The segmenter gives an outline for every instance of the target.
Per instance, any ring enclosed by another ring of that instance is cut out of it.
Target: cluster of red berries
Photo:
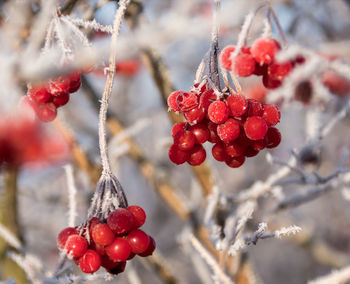
[[[199,89],[200,86],[196,83],[190,92],[174,91],[168,98],[168,103],[169,109],[177,113],[182,112],[187,122],[176,123],[172,129],[172,135],[175,143],[170,147],[168,154],[171,161],[176,164],[181,164],[186,162],[194,166],[202,164],[206,158],[206,152],[202,144],[207,141],[213,143],[212,154],[216,160],[225,162],[229,166],[233,168],[240,167],[244,162],[246,157],[252,157],[258,154],[259,151],[265,148],[273,148],[280,144],[281,138],[280,132],[274,126],[280,121],[280,113],[279,109],[276,105],[264,104],[256,100],[250,99],[246,99],[242,94],[233,94],[225,93],[217,96],[213,90],[208,88],[204,85]]]
[[[252,75],[262,76],[262,81],[265,87],[269,89],[273,89],[278,87],[281,85],[282,81],[290,72],[296,64],[300,64],[304,62],[304,58],[299,57],[292,61],[288,61],[281,63],[275,62],[275,55],[281,48],[280,44],[275,39],[265,38],[259,38],[253,43],[251,47],[247,46],[243,46],[238,54],[234,58],[232,62],[231,55],[235,50],[235,46],[226,46],[222,51],[220,55],[220,61],[222,66],[226,69],[232,71],[240,77],[248,77]]]
[[[145,224],[146,215],[143,209],[138,206],[134,205],[126,208],[118,208],[110,214],[105,222],[101,222],[98,218],[94,217],[90,220],[84,232],[80,235],[77,228],[68,227],[62,230],[58,236],[58,246],[74,259],[75,263],[79,266],[82,272],[87,273],[95,273],[102,265],[110,274],[118,274],[124,271],[126,265],[126,261],[132,259],[136,254],[143,257],[151,256],[156,246],[154,239],[138,228]],[[81,236],[85,234],[85,237]]]
[[[58,108],[68,103],[69,99],[71,93],[75,93],[79,89],[81,85],[81,72],[75,72],[71,74],[66,76],[60,76],[49,80],[49,82],[37,85],[30,86],[27,92],[27,96],[23,98],[23,102],[31,107],[39,119],[44,122],[49,122],[55,119],[57,115],[57,108]]]

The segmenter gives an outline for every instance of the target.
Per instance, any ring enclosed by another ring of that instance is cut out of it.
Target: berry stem
[[[117,40],[119,33],[121,24],[125,11],[130,0],[121,0],[119,3],[119,7],[116,13],[114,20],[113,27],[113,31],[111,39],[111,46],[109,62],[109,66],[105,88],[102,97],[100,110],[99,117],[99,144],[102,163],[103,170],[101,175],[104,176],[111,175],[111,170],[107,152],[106,131],[106,121],[108,105],[108,101],[111,95],[112,90],[115,71],[116,63],[116,54]]]
[[[268,8],[274,21],[276,25],[282,40],[284,48],[288,47],[287,46],[287,41],[284,33],[282,28],[280,24],[277,16],[274,10],[271,5],[270,1],[268,1]]]

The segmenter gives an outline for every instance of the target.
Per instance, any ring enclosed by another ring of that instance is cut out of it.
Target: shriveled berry
[[[172,137],[174,137],[180,130],[184,130],[185,128],[186,123],[184,122],[180,122],[175,124],[174,124],[172,128],[171,133]]]
[[[181,130],[175,135],[174,139],[174,143],[180,150],[185,151],[192,149],[196,141],[196,137],[195,136],[191,131],[187,130]]]
[[[139,254],[139,256],[146,257],[152,255],[156,247],[156,244],[154,239],[150,236],[149,237],[150,241],[148,247],[144,252]]]
[[[68,227],[64,229],[59,233],[57,240],[58,246],[62,249],[64,248],[67,240],[69,236],[74,235],[78,235],[78,231],[74,228],[72,227]]]
[[[118,261],[123,261],[127,260],[131,252],[131,248],[128,241],[126,239],[120,238],[116,238],[113,242],[113,243],[106,247],[106,253],[109,257],[111,260]]]
[[[196,143],[201,144],[205,143],[209,138],[210,134],[210,133],[206,125],[202,124],[195,124],[197,125],[190,126],[189,129],[194,135],[196,139]]]
[[[267,132],[268,127],[264,119],[258,116],[253,116],[248,118],[244,124],[244,130],[247,137],[252,140],[258,140],[263,139]]]
[[[106,246],[112,243],[114,239],[114,234],[113,232],[107,224],[98,224],[93,228],[92,233],[92,237],[94,242],[99,245]]]
[[[196,144],[190,151],[190,155],[188,161],[189,164],[194,166],[202,164],[206,158],[206,152],[202,145],[200,144]]]
[[[227,153],[226,155],[225,147],[224,143],[220,142],[214,145],[212,149],[212,154],[215,160],[216,159],[218,161],[225,161],[226,159]]]
[[[28,89],[27,93],[30,98],[39,104],[49,102],[50,98],[51,100],[51,95],[48,91],[46,87],[47,86],[41,85],[36,85],[38,86],[34,86]]]
[[[278,146],[280,144],[281,140],[281,134],[277,128],[273,127],[269,127],[267,132],[266,137],[267,143],[266,148],[274,148]]]
[[[243,77],[247,77],[253,74],[254,72],[256,63],[253,57],[249,54],[244,53],[240,53],[234,58],[233,65],[233,70],[238,76]]]
[[[85,238],[79,235],[74,234],[69,236],[64,247],[67,252],[67,254],[71,255],[74,258],[79,258],[84,255],[88,248],[88,244]]]
[[[205,112],[204,108],[200,107],[196,108],[194,108],[188,111],[184,112],[184,116],[187,121],[188,122],[192,124],[201,122],[205,117]]]
[[[241,116],[247,111],[248,107],[248,102],[245,97],[239,94],[232,94],[227,97],[227,104],[231,111],[232,116],[235,117],[239,117]]]
[[[263,64],[271,64],[274,59],[276,53],[280,50],[280,46],[278,42],[276,40],[267,38],[260,38],[256,40],[255,41],[251,47],[251,53],[254,58],[258,63]]]
[[[228,156],[233,157],[237,157],[243,155],[245,148],[243,147],[239,144],[235,142],[228,143],[230,144],[225,145],[225,151]]]
[[[268,73],[269,77],[273,80],[282,80],[283,78],[289,74],[292,69],[292,65],[291,62],[287,61],[288,62],[280,63],[273,63],[268,66]]]
[[[182,112],[186,112],[198,107],[199,105],[199,100],[198,95],[194,92],[188,92],[186,93],[182,93],[177,96],[176,100],[177,104]]]
[[[237,168],[241,166],[242,166],[245,161],[245,157],[244,156],[232,157],[227,156],[226,161],[225,159],[225,163],[230,167],[233,168]]]
[[[221,51],[220,56],[220,63],[222,66],[224,68],[228,70],[232,70],[232,64],[231,55],[234,51],[235,50],[235,46],[229,45],[231,46],[227,46]]]
[[[134,224],[135,224],[134,228],[138,228],[142,226],[145,223],[146,219],[146,214],[144,210],[139,206],[135,205],[131,205],[126,208],[134,217]]]
[[[181,150],[177,147],[178,146],[174,144],[170,146],[168,153],[169,159],[174,163],[178,165],[181,164],[185,163],[188,160],[189,156],[189,151],[185,151]]]
[[[82,272],[87,273],[93,273],[97,271],[100,268],[101,264],[101,259],[98,253],[93,250],[90,249],[85,252],[85,253],[79,260],[79,266]]]
[[[57,115],[57,110],[56,106],[52,103],[42,103],[44,104],[39,104],[36,109],[34,109],[39,119],[40,120],[44,122],[49,122],[55,119]]]
[[[109,215],[107,219],[107,223],[108,225],[114,233],[119,234],[123,234],[128,232],[133,228],[134,224],[134,218],[132,214],[126,209],[124,208],[118,208]]]
[[[235,119],[229,118],[225,123],[218,125],[217,130],[218,135],[223,142],[227,143],[232,141],[238,138],[240,131],[240,126],[238,122]]]
[[[266,122],[268,126],[273,126],[277,124],[280,120],[280,116],[281,116],[279,108],[275,105],[269,104],[264,104],[263,107],[263,114],[262,116]]]
[[[182,91],[173,91],[168,97],[167,101],[169,109],[175,112],[179,112],[180,110],[180,108],[177,103],[177,98],[180,94],[184,94],[183,93]]]
[[[61,93],[57,96],[53,96],[52,98],[52,102],[57,108],[67,104],[69,100],[70,96],[69,97],[69,93]]]
[[[128,242],[131,248],[131,251],[136,254],[138,254],[146,251],[148,247],[150,240],[149,236],[143,231],[138,229],[132,231],[127,235],[126,239]]]
[[[210,105],[208,109],[208,116],[211,121],[217,124],[221,124],[225,122],[228,118],[229,112],[229,110],[225,102],[221,101],[216,101],[211,104]]]

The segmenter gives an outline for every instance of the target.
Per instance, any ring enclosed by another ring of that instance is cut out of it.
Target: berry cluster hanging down
[[[74,259],[75,263],[79,266],[82,272],[87,273],[95,273],[102,265],[110,274],[118,274],[124,271],[127,260],[131,260],[136,255],[146,257],[151,255],[155,249],[156,245],[154,239],[143,231],[139,229],[146,221],[146,215],[143,209],[135,204],[126,208],[119,208],[112,212],[104,223],[96,217],[91,218],[86,226],[79,235],[78,227],[67,227],[60,232],[57,239],[59,248],[63,250]]]
[[[279,145],[281,139],[281,135],[277,128],[273,127],[280,121],[280,113],[279,109],[276,105],[264,104],[252,99],[246,99],[242,94],[228,93],[224,93],[218,96],[213,89],[207,89],[206,85],[201,86],[196,83],[190,92],[174,91],[168,98],[168,105],[170,110],[175,112],[183,114],[187,122],[176,123],[172,129],[172,134],[174,143],[170,148],[168,153],[171,161],[176,164],[181,164],[186,162],[194,166],[202,164],[206,158],[206,151],[202,145],[207,141],[214,144],[212,148],[212,155],[218,161],[224,162],[230,167],[235,168],[239,167],[245,162],[245,158],[257,155],[259,151],[265,148],[273,148]]]
[[[69,99],[71,93],[77,92],[81,85],[81,72],[75,72],[71,74],[66,76],[60,76],[52,79],[45,83],[38,85],[34,85],[29,87],[27,92],[27,96],[24,97],[22,103],[29,105],[33,110],[39,119],[44,122],[49,122],[55,119],[57,115],[57,108],[61,107],[68,103]]]

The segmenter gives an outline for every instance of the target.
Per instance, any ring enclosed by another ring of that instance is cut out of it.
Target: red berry
[[[273,80],[281,80],[286,76],[287,76],[292,69],[292,65],[290,61],[283,63],[273,63],[268,66],[268,73],[269,77]]]
[[[70,73],[69,80],[70,78],[70,83],[68,91],[70,93],[72,93],[77,92],[81,85],[81,73],[79,72],[75,72],[71,74]]]
[[[60,76],[51,80],[50,80],[48,89],[53,96],[59,95],[61,93],[69,92],[70,86],[70,78],[66,76]]]
[[[59,233],[57,240],[58,246],[62,249],[64,248],[67,240],[69,236],[74,235],[78,235],[78,231],[74,228],[70,227],[68,227],[64,229]]]
[[[200,107],[196,108],[195,108],[189,111],[184,112],[184,116],[187,121],[192,124],[201,122],[205,117],[205,112],[204,108]]]
[[[258,101],[260,102],[264,102],[267,94],[267,89],[261,84],[257,84],[249,87],[246,91],[246,95],[249,99],[253,99]]]
[[[281,140],[281,135],[278,129],[274,127],[269,127],[266,135],[267,141],[266,149],[267,148],[274,148],[278,146],[280,144]]]
[[[263,107],[263,111],[264,111],[262,116],[266,122],[267,124],[267,126],[273,126],[277,124],[280,120],[280,116],[281,116],[279,108],[275,105],[268,104],[264,104]]]
[[[186,112],[198,107],[199,106],[199,102],[198,95],[194,92],[190,92],[186,93],[182,93],[177,96],[176,100],[177,104],[182,112]]]
[[[232,143],[226,144],[224,149],[227,155],[231,157],[237,157],[243,155],[245,148],[246,147],[243,147],[239,144],[235,142],[230,142]]]
[[[110,259],[108,255],[102,255],[104,256],[100,256],[101,260],[101,266],[108,270],[111,270],[116,267],[120,264],[120,262],[112,260],[113,259]]]
[[[175,135],[174,139],[174,143],[180,150],[185,151],[192,149],[196,141],[196,137],[195,136],[191,131],[187,130],[181,130]]]
[[[208,109],[208,116],[211,121],[217,124],[221,124],[225,122],[227,119],[229,114],[229,110],[225,102],[221,101],[216,101],[211,104],[210,105]]]
[[[256,156],[259,152],[259,151],[254,149],[250,146],[249,146],[245,149],[244,156],[247,157],[252,157]]]
[[[51,95],[48,91],[45,86],[39,85],[38,86],[34,86],[28,89],[27,93],[30,98],[37,103],[41,104],[42,103],[46,103],[50,101]]]
[[[172,137],[173,137],[181,130],[185,130],[185,127],[186,123],[184,122],[180,122],[178,123],[177,123],[173,125],[171,133]]]
[[[202,164],[206,158],[206,152],[202,145],[200,144],[196,144],[190,151],[190,156],[187,161],[190,165],[195,166]]]
[[[229,167],[233,168],[237,168],[241,166],[245,162],[245,158],[244,156],[232,157],[227,156],[227,157],[225,161],[225,162]]]
[[[89,235],[91,240],[92,238],[92,232],[94,228],[96,225],[101,223],[101,221],[96,217],[92,217],[89,222]]]
[[[93,241],[90,241],[90,245],[89,248],[95,251],[101,256],[105,255],[106,254],[105,249],[105,247],[101,245],[97,244]]]
[[[209,137],[208,141],[212,143],[216,143],[221,142],[220,138],[217,133],[217,124],[214,123],[209,121],[208,124],[208,129],[210,133],[210,137]]]
[[[149,237],[150,241],[148,247],[144,252],[139,254],[139,256],[146,257],[152,255],[156,247],[156,244],[154,239],[150,236]]]
[[[52,99],[53,104],[58,108],[59,107],[64,105],[68,103],[69,99],[69,93],[61,93],[57,96],[53,96]]]
[[[263,105],[259,101],[252,99],[248,99],[249,105],[248,116],[262,116],[263,114]]]
[[[99,245],[106,246],[112,243],[114,239],[114,234],[110,228],[107,224],[98,224],[93,228],[92,233],[92,237],[94,242]]]
[[[168,97],[167,101],[169,109],[175,112],[179,112],[180,110],[180,108],[177,103],[177,98],[180,94],[184,94],[183,93],[182,91],[173,91]]]
[[[252,45],[251,49],[251,53],[254,58],[258,63],[263,64],[271,64],[274,59],[276,52],[280,50],[280,46],[278,42],[276,40],[267,38],[258,38]]]
[[[185,163],[188,159],[189,157],[189,153],[190,152],[181,150],[176,146],[178,145],[173,144],[169,149],[168,153],[169,157],[170,160],[177,165]]]
[[[57,115],[57,110],[56,106],[52,103],[46,103],[38,105],[37,104],[37,109],[34,109],[39,119],[44,122],[49,122],[55,119]]]
[[[127,240],[122,238],[117,237],[113,242],[113,243],[106,247],[106,253],[109,257],[111,260],[118,261],[123,261],[127,260],[131,252],[131,248]]]
[[[141,253],[147,250],[150,240],[149,236],[143,231],[138,229],[131,231],[126,238],[131,248],[131,251],[136,254]]]
[[[264,119],[258,116],[253,116],[248,118],[244,124],[244,130],[247,137],[252,140],[258,140],[263,139],[267,132],[268,127]]]
[[[93,273],[97,271],[100,268],[101,264],[101,259],[98,253],[93,250],[90,249],[86,251],[86,252],[79,260],[79,266],[82,272],[87,273]]]
[[[128,232],[133,228],[134,224],[134,218],[132,214],[126,209],[124,208],[118,208],[109,215],[107,219],[107,223],[108,225],[114,233],[119,234],[123,234]]]
[[[119,264],[112,269],[107,271],[110,273],[116,275],[120,273],[124,272],[126,265],[126,261],[122,261],[124,262],[119,262],[117,263]]]
[[[208,110],[210,104],[217,99],[217,97],[215,93],[214,94],[214,90],[210,89],[201,94],[199,101],[200,103],[199,105],[206,110]]]
[[[247,110],[248,106],[248,102],[245,98],[245,97],[239,94],[232,94],[227,97],[227,104],[231,111],[232,116],[235,117],[239,117],[243,115]]]
[[[85,238],[79,235],[74,234],[70,236],[69,236],[64,247],[67,252],[67,254],[72,255],[73,258],[79,258],[84,255],[88,248],[88,244]]]
[[[240,126],[238,122],[235,119],[229,118],[225,123],[218,125],[217,130],[218,135],[223,142],[227,143],[234,140],[238,138],[240,131]]]
[[[243,77],[247,77],[253,74],[254,72],[256,63],[253,57],[249,54],[243,53],[239,53],[235,58],[233,64],[233,70],[238,76]]]
[[[200,94],[204,93],[207,89],[206,83],[205,85],[204,83],[199,91],[198,88],[200,84],[201,83],[196,83],[196,85],[195,83],[191,89],[191,91],[193,91]]]
[[[340,96],[344,96],[348,94],[350,90],[350,81],[349,81],[345,78],[335,73],[330,71],[326,71],[323,75],[322,81],[323,83],[332,93]]]
[[[254,71],[254,74],[258,76],[263,76],[267,74],[268,70],[268,64],[265,64],[261,65],[260,63],[256,63]]]
[[[272,79],[269,75],[264,75],[263,78],[263,85],[268,89],[274,89],[279,87],[280,85],[281,87],[282,82],[279,80]]]
[[[249,146],[256,151],[260,151],[264,149],[265,148],[267,143],[266,136],[264,137],[266,138],[259,140],[251,141],[250,145]]]
[[[227,155],[225,149],[225,145],[221,142],[219,142],[214,145],[212,149],[212,154],[215,160],[216,159],[218,161],[225,161]]]
[[[228,70],[232,70],[232,66],[231,55],[234,51],[235,50],[235,46],[227,46],[221,51],[220,56],[220,63],[222,66],[224,68]]]
[[[142,226],[145,223],[146,219],[146,214],[144,210],[140,207],[135,205],[132,205],[126,208],[134,217],[134,224],[135,224],[134,228],[138,228]]]
[[[196,139],[196,143],[201,144],[205,143],[209,138],[210,134],[210,133],[207,127],[203,124],[195,124],[197,125],[190,126],[189,129],[194,135]]]

